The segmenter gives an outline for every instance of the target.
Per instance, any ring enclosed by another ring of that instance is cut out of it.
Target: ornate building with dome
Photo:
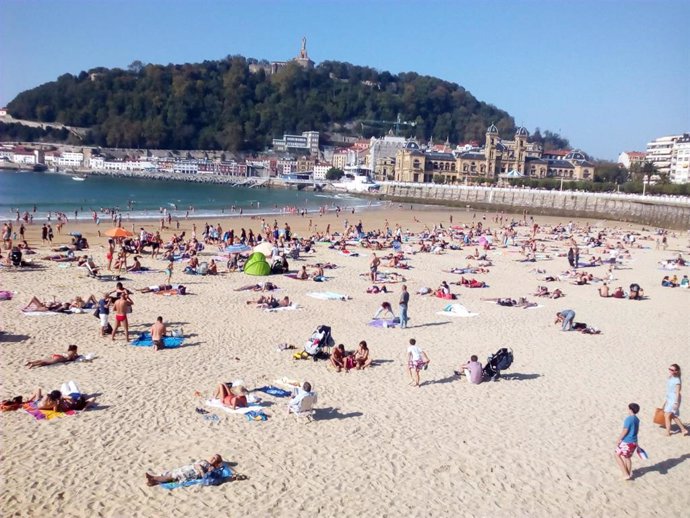
[[[507,178],[553,178],[567,180],[592,180],[594,175],[594,167],[585,153],[578,150],[571,151],[562,158],[545,158],[539,144],[529,142],[529,133],[523,126],[517,129],[513,140],[502,140],[496,127],[493,123],[487,130],[485,145],[467,150],[447,152],[438,152],[428,149],[422,149],[416,141],[409,141],[396,154],[394,177],[395,181],[426,183],[437,181],[445,183],[456,183],[468,181],[476,181],[480,178],[492,179]]]

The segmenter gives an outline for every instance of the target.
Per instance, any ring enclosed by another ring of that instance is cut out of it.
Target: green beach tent
[[[266,260],[265,255],[259,252],[254,252],[249,258],[245,264],[244,268],[244,272],[249,275],[260,276],[265,276],[270,274],[271,270],[270,266]]]

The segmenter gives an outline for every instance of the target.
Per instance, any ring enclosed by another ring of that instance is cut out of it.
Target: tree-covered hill
[[[493,122],[504,137],[513,138],[514,120],[508,113],[478,100],[460,86],[437,78],[410,73],[393,74],[346,63],[323,62],[311,71],[292,63],[272,76],[263,72],[251,73],[248,66],[256,61],[233,55],[223,60],[181,65],[145,65],[136,61],[127,69],[95,69],[75,75],[66,74],[53,81],[19,94],[8,106],[9,113],[18,118],[92,128],[88,138],[90,143],[110,147],[258,150],[270,144],[270,139],[286,132],[348,130],[352,133],[372,132],[372,122],[362,125],[362,121],[394,121],[400,113],[403,121],[413,121],[417,124],[401,127],[402,134],[438,141],[464,142],[474,139],[482,142],[486,128]],[[383,124],[376,130],[382,134],[391,126]]]

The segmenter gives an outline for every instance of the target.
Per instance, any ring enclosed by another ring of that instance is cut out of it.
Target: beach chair
[[[315,393],[304,397],[300,402],[298,408],[289,407],[289,413],[293,414],[296,418],[300,419],[304,418],[308,423],[312,420],[315,412],[314,408],[313,408],[317,401],[317,397]]]

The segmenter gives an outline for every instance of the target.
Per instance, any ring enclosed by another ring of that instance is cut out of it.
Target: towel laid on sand
[[[347,300],[350,298],[349,296],[333,292],[311,292],[307,294],[308,296],[319,300]]]
[[[149,332],[140,333],[139,337],[131,342],[131,345],[135,346],[144,347],[149,347],[153,346],[153,342],[151,336]],[[184,337],[177,337],[167,336],[163,338],[164,348],[177,348],[181,346],[184,342]]]
[[[301,307],[297,304],[293,303],[292,305],[274,308],[267,308],[263,311],[270,312],[277,312],[295,310],[300,308]]]
[[[66,412],[58,412],[51,410],[38,410],[36,402],[30,402],[24,404],[22,408],[25,412],[33,416],[37,420],[50,420],[55,418],[68,416],[77,414],[77,412],[73,410],[70,410]]]
[[[204,401],[204,404],[209,407],[214,408],[220,409],[228,413],[244,414],[248,412],[261,410],[262,406],[257,403],[249,403],[247,407],[242,407],[234,409],[223,405],[219,399],[209,399]]]
[[[439,315],[453,317],[471,317],[478,316],[478,313],[473,313],[468,310],[463,305],[459,304],[448,304],[443,310],[436,313]]]
[[[265,386],[255,389],[255,390],[271,395],[275,397],[291,397],[292,393],[274,386]]]
[[[399,317],[394,319],[374,319],[369,322],[368,325],[373,327],[386,328],[394,328],[400,325]]]

